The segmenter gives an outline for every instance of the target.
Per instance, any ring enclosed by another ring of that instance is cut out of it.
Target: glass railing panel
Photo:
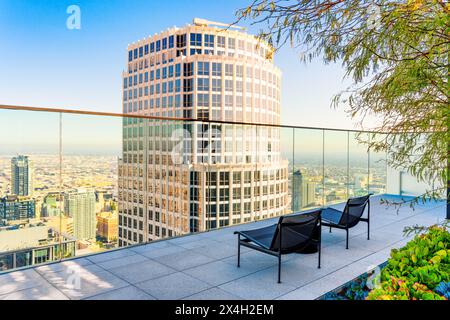
[[[164,239],[199,231],[202,227],[202,222],[198,218],[202,209],[196,205],[197,199],[202,197],[197,188],[201,177],[191,173],[190,169],[194,164],[193,142],[195,138],[194,124],[189,122],[132,117],[124,117],[122,121],[122,151],[119,169],[119,212],[118,245],[121,247]]]
[[[349,170],[348,144],[349,140],[349,134],[347,131],[325,130],[324,133],[324,199],[325,205],[347,201],[348,196]]]
[[[383,194],[387,192],[387,160],[385,151],[377,151],[374,147],[369,150],[369,192],[375,194]],[[375,143],[377,144],[385,142],[386,135],[382,134],[368,134],[371,144]]]
[[[64,242],[74,243],[76,256],[95,253],[118,247],[118,181],[119,164],[122,158],[122,119],[118,117],[112,117],[64,113],[62,117],[62,164],[63,194],[63,209],[60,226]],[[63,259],[73,256],[73,251],[62,252]],[[142,135],[142,131],[138,128],[135,133]],[[142,163],[142,157],[137,154],[137,159]],[[139,210],[139,216],[143,216],[143,211]],[[140,222],[135,228],[143,226]],[[137,183],[142,187],[142,180]],[[135,146],[139,148],[140,142]]]
[[[286,196],[284,202],[286,207],[285,210],[286,213],[296,212],[301,209],[294,204],[295,194],[296,192],[294,184],[294,172],[295,168],[294,163],[294,128],[277,128],[280,137],[279,140],[279,144],[278,148],[279,152],[279,166],[281,171],[280,180],[280,192],[282,192],[283,188],[287,187],[287,190],[284,192]],[[287,184],[284,183],[284,173],[286,177]]]
[[[10,110],[1,109],[0,114],[0,272],[55,261],[60,258],[61,240],[61,235],[59,231],[61,203],[60,198],[60,113]]]
[[[323,165],[323,130],[307,129],[303,129],[295,128],[294,133],[293,177],[291,182],[293,191],[292,202],[293,211],[307,210],[315,207],[319,207],[324,204]]]
[[[368,142],[369,136],[367,133],[355,132],[349,132],[349,157],[348,161],[349,165],[348,192],[348,197],[354,197],[366,195],[369,189],[369,181],[370,177],[369,166],[369,147]]]

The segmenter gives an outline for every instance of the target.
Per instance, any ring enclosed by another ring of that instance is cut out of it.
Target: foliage
[[[408,286],[407,282],[398,279],[393,276],[390,280],[382,283],[382,287],[375,289],[369,293],[368,300],[445,300],[445,298],[438,294],[430,290],[424,285],[415,282],[412,286]]]
[[[450,281],[450,234],[444,227],[434,226],[429,228],[427,232],[418,235],[403,248],[392,250],[391,256],[386,266],[381,273],[381,287],[375,289],[370,292],[368,298],[369,300],[416,299],[437,299],[441,300],[446,299],[435,290],[441,283]]]
[[[431,229],[429,228],[434,228],[436,225],[430,226],[432,227],[421,226],[417,224],[415,224],[415,225],[407,227],[405,227],[403,232],[405,236],[408,236],[412,234],[417,234],[425,232],[429,230]],[[441,223],[437,224],[437,225],[446,229],[450,228],[450,221],[448,220],[443,220]]]
[[[430,191],[436,197],[442,197],[445,185],[450,181],[447,158],[450,147],[448,133],[449,119],[448,62],[450,38],[449,5],[447,1],[433,0],[405,0],[401,1],[387,0],[301,0],[254,0],[249,6],[237,12],[238,20],[251,19],[253,24],[266,24],[259,37],[278,48],[287,42],[302,54],[300,58],[305,62],[321,56],[326,63],[341,61],[348,77],[353,80],[353,85],[344,92],[337,94],[332,105],[345,105],[351,116],[359,119],[362,127],[367,115],[375,115],[382,121],[374,130],[384,133],[370,135],[367,139],[361,138],[373,151],[388,151],[388,165],[398,169],[405,169],[420,180],[434,186]]]

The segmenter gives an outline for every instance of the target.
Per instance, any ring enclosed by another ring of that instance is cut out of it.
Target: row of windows
[[[275,123],[279,120],[279,104],[272,103],[268,107],[265,99],[260,107],[255,105],[252,110],[250,102],[246,105],[247,109],[244,110],[242,99],[237,99],[234,107],[233,104],[233,96],[226,96],[226,100],[224,108],[221,104],[221,98],[219,94],[215,95],[211,95],[211,105],[207,104],[209,99],[200,93],[197,102],[197,116],[198,120],[215,120],[220,121],[224,119],[228,121],[233,121],[234,115],[237,121],[243,120],[244,114],[248,122],[252,118],[256,121]],[[123,107],[123,113],[131,113],[146,110],[150,111],[152,116],[158,116],[169,117],[175,113],[180,117],[180,112],[183,111],[183,118],[187,118],[191,119],[193,115],[193,94],[176,95],[140,101],[132,103],[125,103]]]
[[[180,79],[177,80],[158,83],[153,85],[126,90],[124,90],[123,97],[123,101],[127,101],[144,97],[162,94],[183,92],[188,93],[194,91],[194,83],[193,79],[184,79],[182,83]],[[279,94],[277,89],[258,84],[247,84],[246,94],[247,104],[250,105],[252,96],[256,99],[274,99],[274,103],[278,102]],[[244,93],[243,82],[241,81],[237,81],[225,80],[224,84],[225,98],[225,106],[233,107],[234,96],[236,101],[236,107],[242,107],[243,105],[244,96],[228,94],[233,92],[240,93]],[[222,83],[221,79],[216,79],[202,78],[197,78],[197,91],[207,91],[209,96],[210,87],[212,91],[212,100],[217,99],[220,104],[220,100],[222,88]],[[201,100],[200,96],[197,96],[198,100]],[[254,90],[254,94],[252,94],[252,87]],[[181,84],[183,84],[183,89],[181,89]]]
[[[222,36],[215,36],[211,34],[193,33],[189,33],[189,42],[191,47],[198,47],[215,48],[215,40],[217,37],[217,42],[216,44],[217,48],[221,48],[225,49],[227,43],[228,50],[233,50],[238,49],[242,51],[246,50],[247,52],[252,53],[254,52],[265,58],[268,49],[253,42],[246,42],[245,40]],[[179,56],[180,49],[185,48],[186,46],[186,34],[181,34],[174,37],[174,35],[161,39],[128,51],[128,62],[141,58],[146,55],[159,52],[167,49],[171,49],[175,47],[174,41],[176,40],[177,56]],[[191,54],[201,54],[201,49],[196,48],[191,49]],[[210,53],[214,54],[212,50],[205,49],[205,55]]]
[[[166,38],[161,39],[151,43],[132,50],[129,50],[128,55],[128,61],[131,61],[136,59],[141,58],[145,55],[147,55],[150,53],[158,52],[162,50],[170,49],[174,47],[174,37],[173,35]]]
[[[183,66],[183,76],[188,77],[194,75],[194,63],[184,63],[184,66],[177,64],[137,74],[133,76],[124,77],[123,84],[124,89],[141,84],[145,82],[181,76],[182,68]],[[222,63],[216,62],[197,62],[197,75],[202,76],[209,76],[209,75],[221,77],[222,75]],[[246,71],[246,77],[249,78],[260,79],[274,85],[279,85],[279,78],[274,74],[268,71],[258,69],[248,66]],[[244,65],[238,65],[234,68],[234,64],[225,64],[225,76],[241,78],[244,76]]]
[[[123,85],[124,89],[135,85],[141,84],[145,82],[157,80],[170,78],[175,77],[181,77],[181,64],[176,64],[171,66],[149,71],[151,72],[146,72],[134,75],[135,76],[124,77],[123,81]]]

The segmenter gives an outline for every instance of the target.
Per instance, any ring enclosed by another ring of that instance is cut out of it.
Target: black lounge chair
[[[333,208],[327,208],[323,209],[321,216],[323,226],[330,227],[330,233],[332,228],[342,229],[346,230],[346,249],[348,249],[349,229],[357,225],[360,221],[367,222],[368,227],[367,230],[367,240],[371,239],[370,238],[370,204],[369,197],[373,194],[369,194],[361,197],[349,198],[343,211],[338,210]],[[365,210],[366,205],[368,209],[367,212],[367,218],[361,218]]]
[[[278,257],[278,283],[280,283],[281,263],[281,255],[296,252],[312,244],[317,244],[318,248],[318,268],[320,268],[321,240],[321,209],[314,211],[280,217],[278,223],[270,226],[248,231],[237,231],[233,233],[238,235],[238,262],[237,266],[240,267],[240,245]]]

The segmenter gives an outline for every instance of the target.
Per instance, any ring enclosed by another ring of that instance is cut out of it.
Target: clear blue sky
[[[196,17],[225,22],[233,22],[236,9],[246,6],[251,0],[195,0],[185,1],[177,0],[167,1],[151,0],[0,0],[0,98],[0,104],[10,104],[90,110],[96,111],[121,112],[121,72],[125,68],[127,44],[175,25],[182,26]],[[343,128],[353,128],[353,121],[348,118],[343,109],[335,110],[330,107],[330,98],[350,83],[343,81],[343,71],[339,65],[324,65],[321,59],[307,65],[300,63],[296,51],[286,46],[275,56],[276,63],[283,71],[282,100],[282,123],[307,126]],[[73,3],[81,7],[81,30],[67,30],[66,25],[66,8]],[[256,34],[259,29],[250,27],[249,32]]]

